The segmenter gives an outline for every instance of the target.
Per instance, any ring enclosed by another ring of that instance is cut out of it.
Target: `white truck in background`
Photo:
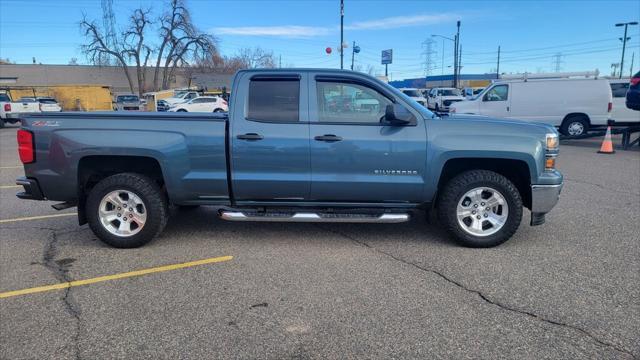
[[[494,83],[473,99],[452,104],[451,113],[484,115],[492,117],[516,119],[534,122],[546,123],[558,127],[562,134],[572,136],[584,135],[591,127],[606,126],[613,107],[612,91],[608,79],[584,78],[526,79],[502,80]]]
[[[0,92],[0,128],[4,127],[5,123],[9,123],[13,124],[19,122],[22,117],[28,114],[40,112],[40,108],[39,103],[34,101],[32,102],[28,101],[22,102],[13,102],[9,93],[5,92]]]

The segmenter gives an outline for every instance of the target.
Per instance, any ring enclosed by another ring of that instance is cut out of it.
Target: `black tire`
[[[219,113],[224,112],[224,110],[220,108],[216,108],[213,112],[215,113]]]
[[[512,237],[518,228],[522,218],[522,200],[519,192],[513,183],[505,177],[492,171],[484,170],[473,170],[462,173],[451,180],[443,187],[438,204],[438,214],[441,223],[459,244],[467,247],[478,248],[484,248],[493,247],[503,243]],[[483,236],[477,236],[469,233],[459,224],[457,216],[457,206],[467,192],[478,187],[487,187],[497,190],[504,198],[508,206],[507,219],[499,230],[491,235]]]
[[[187,112],[187,110],[183,109],[179,109],[175,112]]]
[[[0,128],[4,128],[5,127],[5,123],[4,120],[0,119]]]
[[[168,210],[167,199],[158,185],[150,178],[141,174],[129,173],[122,173],[107,177],[94,186],[90,192],[86,204],[86,214],[89,225],[96,236],[108,245],[119,248],[134,248],[142,246],[149,242],[162,232],[168,220]],[[98,212],[100,204],[104,196],[115,190],[125,190],[130,191],[137,195],[143,202],[146,210],[147,218],[141,230],[136,234],[126,237],[119,236],[111,233],[101,224]]]
[[[590,126],[589,119],[586,115],[570,115],[564,119],[561,125],[560,130],[561,133],[566,136],[578,136],[586,134],[589,130]],[[582,131],[578,133],[575,132],[576,127],[578,128],[582,127]]]
[[[435,110],[433,110],[437,113],[440,112],[439,107],[439,106],[436,102],[435,106]]]

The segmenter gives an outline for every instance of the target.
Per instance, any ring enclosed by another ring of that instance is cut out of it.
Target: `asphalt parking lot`
[[[429,224],[420,213],[408,224],[385,225],[258,223],[231,223],[218,220],[212,208],[175,212],[162,236],[141,249],[121,250],[108,247],[97,240],[87,226],[78,227],[72,208],[58,213],[46,202],[18,201],[13,180],[23,174],[15,148],[15,126],[0,129],[0,359],[133,358],[386,358],[582,358],[640,359],[640,152],[637,148],[612,155],[597,154],[601,139],[562,142],[559,166],[567,178],[559,205],[548,215],[546,224],[529,228],[527,212],[518,232],[511,241],[492,249],[468,249],[455,246],[437,226]],[[155,273],[104,280],[95,283],[1,298],[2,293],[140,270],[157,269]],[[218,262],[167,269],[158,267],[227,256]],[[65,214],[58,217],[36,217]]]

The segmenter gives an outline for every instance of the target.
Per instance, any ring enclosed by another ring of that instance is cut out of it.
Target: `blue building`
[[[422,88],[445,87],[453,87],[453,74],[449,75],[438,75],[419,78],[407,79],[394,81],[390,81],[389,84],[397,88]],[[497,74],[494,73],[490,74],[463,74],[459,75],[459,87],[467,87],[486,86],[491,83],[491,81],[497,79]]]

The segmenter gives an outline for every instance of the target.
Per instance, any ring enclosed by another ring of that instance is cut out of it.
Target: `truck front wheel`
[[[483,248],[496,246],[508,240],[516,231],[521,221],[522,215],[522,200],[518,190],[510,180],[496,172],[485,170],[471,170],[463,173],[450,180],[443,189],[438,205],[438,212],[440,220],[454,238],[462,245],[475,248]]]
[[[168,216],[167,201],[159,186],[151,179],[143,175],[132,173],[122,173],[107,177],[92,188],[87,199],[86,208],[87,219],[90,227],[96,236],[105,243],[118,248],[133,248],[141,246],[149,242],[163,230],[166,224]]]

